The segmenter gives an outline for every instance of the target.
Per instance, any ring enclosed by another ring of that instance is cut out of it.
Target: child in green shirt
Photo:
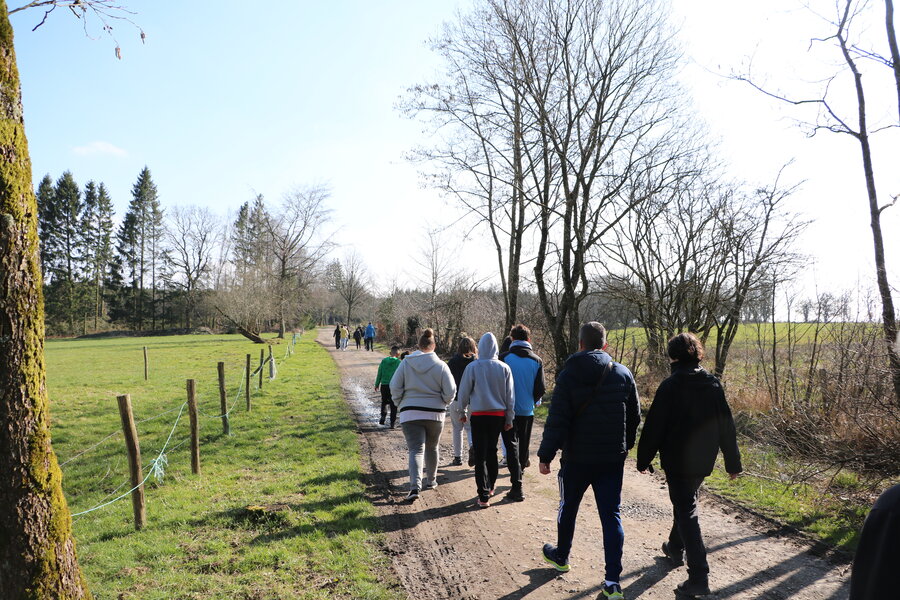
[[[400,363],[399,352],[399,347],[395,345],[391,347],[390,355],[382,360],[379,366],[375,382],[375,389],[380,389],[382,398],[380,424],[385,425],[386,414],[388,406],[390,407],[390,427],[394,429],[396,420],[397,406],[393,403],[389,384]]]

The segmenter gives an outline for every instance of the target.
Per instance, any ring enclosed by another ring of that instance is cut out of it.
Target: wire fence
[[[131,482],[127,479],[103,497],[91,508],[71,514],[72,518],[78,518],[110,506],[127,497],[143,486],[152,478],[162,483],[169,463],[168,456],[191,440],[187,437],[170,447],[173,436],[189,402],[186,401],[175,407],[164,410],[152,416],[134,422],[135,425],[149,423],[177,411],[177,414],[163,446],[151,461],[141,469],[142,481],[124,492],[118,493]],[[298,334],[294,334],[286,347],[284,356],[278,361],[271,357],[264,359],[256,369],[248,375],[246,365],[243,367],[237,391],[226,411],[216,415],[206,414],[198,408],[197,413],[205,418],[214,419],[229,419],[239,400],[245,391],[245,383],[249,378],[259,374],[266,365],[270,365],[270,380],[277,378],[278,365],[283,363],[294,354]],[[121,429],[108,434],[89,446],[79,451],[59,465],[63,467],[92,452],[111,439],[123,434]],[[105,473],[97,482],[98,484],[107,478],[112,469],[111,464]],[[257,384],[255,390],[258,391],[262,388]]]

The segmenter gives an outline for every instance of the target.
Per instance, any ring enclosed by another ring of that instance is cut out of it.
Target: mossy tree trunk
[[[60,469],[51,445],[43,353],[43,302],[37,231],[37,206],[31,183],[31,168],[24,128],[20,88],[11,27],[5,0],[0,0],[0,541],[0,586],[4,600],[84,599],[91,598],[77,562],[70,515],[62,490]]]

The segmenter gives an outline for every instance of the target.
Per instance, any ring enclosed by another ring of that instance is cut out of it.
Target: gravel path
[[[317,340],[330,351],[341,370],[345,397],[357,420],[363,468],[371,501],[375,504],[396,574],[412,600],[599,599],[603,573],[602,536],[593,498],[589,491],[582,502],[568,574],[559,574],[542,561],[540,550],[544,542],[555,543],[555,521],[558,498],[555,461],[551,476],[540,476],[534,456],[524,476],[525,502],[508,504],[501,499],[509,488],[507,475],[501,471],[495,500],[489,509],[475,509],[475,486],[472,468],[448,466],[452,457],[448,422],[442,437],[437,490],[424,492],[414,505],[403,502],[408,486],[406,445],[400,428],[392,430],[379,425],[380,394],[372,388],[381,353],[359,350],[335,351],[330,329],[321,329]],[[701,526],[709,552],[711,597],[722,599],[813,599],[838,600],[848,598],[849,565],[815,556],[807,542],[794,536],[779,535],[778,528],[706,494],[701,501]],[[663,479],[638,474],[630,460],[625,467],[622,514],[625,537],[623,586],[626,599],[674,599],[674,587],[686,578],[685,568],[669,569],[659,551],[671,524],[671,511]],[[532,453],[541,439],[542,428],[535,423]]]

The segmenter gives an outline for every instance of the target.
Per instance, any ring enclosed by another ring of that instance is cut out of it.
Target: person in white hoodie
[[[498,466],[496,449],[499,436],[503,435],[508,454],[511,488],[506,498],[512,501],[520,501],[524,499],[522,491],[522,471],[519,465],[517,443],[513,429],[514,409],[514,386],[512,373],[508,365],[499,360],[498,344],[494,335],[488,331],[481,338],[478,345],[478,359],[465,368],[456,399],[460,404],[458,413],[465,414],[466,407],[470,407],[472,433],[475,465],[474,465],[479,507],[486,508],[493,493],[498,471]]]
[[[406,498],[410,503],[417,500],[421,490],[436,489],[436,476],[438,461],[438,445],[444,422],[446,409],[455,396],[456,386],[449,367],[435,355],[435,341],[432,329],[426,329],[419,340],[417,350],[406,357],[400,364],[390,382],[391,395],[398,407],[399,421],[408,445],[410,489]],[[424,460],[424,479],[423,474],[423,456]]]

